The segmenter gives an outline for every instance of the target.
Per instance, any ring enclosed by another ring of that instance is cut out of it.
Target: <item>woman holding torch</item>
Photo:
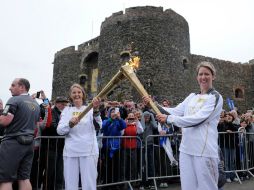
[[[197,67],[197,81],[200,87],[200,93],[192,93],[181,103],[174,108],[170,108],[162,107],[171,115],[157,114],[158,121],[162,123],[172,124],[175,126],[182,128],[182,139],[180,147],[180,170],[181,186],[182,190],[218,190],[218,137],[217,126],[220,118],[220,114],[222,110],[223,102],[222,96],[218,92],[213,89],[213,81],[215,78],[216,71],[213,65],[209,62],[201,62]],[[148,97],[143,97],[145,104],[152,100]]]
[[[96,130],[100,130],[102,122],[99,112],[99,108],[100,102],[98,98],[94,98],[92,103],[94,108],[91,110],[81,119],[78,117],[82,111],[87,107],[84,104],[86,95],[82,87],[78,84],[73,84],[70,88],[69,94],[72,107],[67,107],[63,110],[59,124],[57,128],[57,133],[60,135],[66,135],[64,148],[63,152],[64,166],[65,188],[67,190],[78,190],[79,178],[79,173],[81,177],[82,189],[85,190],[96,190],[97,166],[98,157],[99,153],[97,141],[96,136]]]

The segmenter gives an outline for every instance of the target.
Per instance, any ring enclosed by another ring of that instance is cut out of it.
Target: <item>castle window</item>
[[[188,69],[188,60],[185,56],[182,60],[182,64],[184,69]]]
[[[233,88],[234,95],[235,97],[234,98],[239,100],[243,100],[244,98],[244,87],[242,86],[237,86]]]
[[[96,52],[91,52],[93,53],[88,54],[84,61],[87,62],[97,63],[98,61],[98,53]]]
[[[243,89],[237,88],[236,88],[234,92],[235,96],[235,98],[240,98],[240,99],[244,98],[244,94]]]
[[[128,62],[130,58],[130,52],[128,51],[122,51],[124,52],[120,52],[122,53],[120,54],[122,62]]]
[[[81,75],[80,78],[80,82],[79,82],[81,86],[84,86],[86,83],[87,79],[86,75]]]

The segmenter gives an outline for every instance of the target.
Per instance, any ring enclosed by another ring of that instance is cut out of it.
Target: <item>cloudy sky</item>
[[[97,36],[100,34],[100,26],[104,19],[114,13],[129,7],[150,5],[153,6],[161,6],[165,9],[171,8],[186,19],[189,24],[191,47],[191,53],[237,62],[247,62],[254,58],[254,27],[253,23],[254,19],[254,0],[140,0],[136,1],[132,0],[56,0],[0,0],[0,60],[1,66],[0,93],[0,97],[5,103],[10,96],[9,87],[14,78],[19,77],[23,77],[29,79],[31,86],[30,93],[43,89],[49,97],[51,97],[54,54],[61,49],[72,45],[76,46]]]

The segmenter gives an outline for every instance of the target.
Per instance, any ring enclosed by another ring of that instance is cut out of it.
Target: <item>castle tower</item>
[[[99,41],[99,59],[98,63],[100,76],[99,81],[101,81],[100,86],[101,88],[109,81],[113,74],[117,72],[124,60],[124,55],[120,56],[121,52],[129,48],[129,46],[134,46],[134,51],[138,51],[141,58],[141,65],[137,73],[138,77],[144,86],[152,95],[156,95],[160,99],[163,97],[168,97],[170,91],[174,97],[179,97],[175,90],[180,85],[182,88],[181,94],[188,90],[188,86],[184,80],[185,77],[182,77],[190,51],[189,29],[188,24],[184,18],[170,9],[163,11],[163,7],[155,7],[148,6],[144,7],[139,7],[127,8],[125,14],[121,11],[113,14],[104,21],[101,26],[101,31]],[[128,84],[124,85],[120,85],[119,91],[124,91],[128,93],[126,98],[134,96],[133,98],[136,99],[138,95],[134,89]]]
[[[96,95],[110,80],[117,72],[120,68],[129,58],[128,51],[137,52],[141,59],[141,63],[140,67],[137,71],[137,75],[141,82],[150,94],[156,96],[158,101],[167,98],[172,101],[174,105],[182,101],[190,92],[199,92],[199,87],[197,84],[195,70],[197,64],[202,61],[208,61],[212,62],[217,70],[216,80],[214,82],[214,87],[220,92],[224,99],[224,108],[228,110],[226,99],[231,98],[240,110],[246,110],[253,107],[254,99],[253,84],[254,78],[253,76],[254,64],[252,59],[246,64],[232,62],[204,56],[191,54],[190,49],[189,29],[187,21],[181,16],[170,9],[164,11],[162,7],[143,6],[145,7],[137,7],[127,8],[124,13],[121,11],[113,14],[102,22],[100,36],[78,45],[77,49],[73,46],[62,49],[55,54],[52,88],[52,99],[60,95],[68,96],[68,89],[74,83],[80,83],[85,89],[88,94],[89,99]],[[141,98],[128,81],[118,84],[120,85],[109,94],[109,99],[119,100],[132,99],[136,102]]]

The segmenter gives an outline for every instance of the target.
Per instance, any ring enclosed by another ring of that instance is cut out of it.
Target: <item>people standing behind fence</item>
[[[232,110],[229,112],[233,117],[234,118],[232,123],[235,125],[240,125],[240,118],[236,110]]]
[[[48,100],[46,100],[41,103],[40,106],[40,122],[37,123],[37,128],[36,126],[34,137],[35,135],[34,146],[34,152],[33,163],[30,177],[32,186],[33,189],[37,189],[41,187],[43,174],[44,172],[44,168],[40,166],[42,166],[44,165],[41,159],[42,158],[41,156],[43,152],[41,150],[41,139],[42,131],[45,130],[46,126],[47,128],[51,122],[52,119],[51,114],[51,108]],[[45,97],[45,98],[42,99],[46,99],[45,92],[41,91],[42,97]],[[36,93],[31,95],[33,99],[36,99]]]
[[[123,147],[122,151],[123,165],[122,163],[123,171],[123,178],[128,181],[131,180],[138,179],[138,176],[137,176],[140,164],[137,161],[137,156],[141,153],[137,151],[137,147],[138,143],[137,135],[143,133],[143,128],[141,124],[137,118],[135,117],[134,113],[130,112],[132,113],[128,113],[128,115],[125,121],[126,121],[126,127],[123,131],[123,136],[134,136],[132,137],[126,137],[122,139],[122,147]]]
[[[153,137],[148,137],[149,135],[153,135],[155,130],[158,130],[158,127],[153,114],[150,112],[146,111],[142,114],[141,123],[144,131],[142,137],[142,143],[144,147],[145,146],[147,145],[147,150],[143,147],[143,151],[142,152],[143,157],[142,164],[143,162],[142,175],[142,180],[140,189],[144,189],[144,187],[148,187],[152,188],[154,186],[153,181],[147,179],[146,176],[146,172],[148,172],[148,177],[153,177],[155,174],[155,168],[154,170],[155,162],[153,153],[154,151],[154,141]],[[145,157],[147,157],[147,160],[145,160]],[[147,169],[146,167],[147,165]]]
[[[58,135],[66,135],[63,153],[64,167],[65,189],[68,190],[78,190],[79,182],[79,175],[80,175],[82,187],[83,190],[96,190],[97,166],[98,158],[99,154],[98,145],[96,137],[96,130],[100,130],[102,121],[99,112],[99,108],[100,102],[98,98],[94,98],[92,102],[94,108],[88,112],[83,118],[79,120],[78,116],[84,111],[87,106],[84,106],[86,94],[83,88],[78,84],[73,84],[70,88],[69,94],[72,107],[67,107],[62,111],[61,118],[58,125],[57,130]]]
[[[238,130],[238,134],[239,138],[238,145],[236,150],[237,160],[237,168],[240,170],[246,170],[247,168],[247,162],[249,162],[247,155],[252,151],[246,152],[247,147],[248,149],[248,145],[249,143],[247,138],[246,140],[246,132],[249,130],[250,126],[249,119],[247,118],[249,117],[244,114],[243,113],[240,123],[240,127]],[[250,178],[248,173],[245,171],[241,171],[239,174],[239,176],[241,180],[242,181]],[[248,150],[250,150],[249,148]]]
[[[1,98],[0,99],[0,110],[3,111],[3,102]],[[1,111],[1,113],[2,113],[2,112]]]
[[[122,119],[120,115],[119,108],[111,107],[108,111],[108,119],[103,121],[101,132],[102,132],[104,137],[102,143],[103,141],[102,154],[102,167],[104,172],[102,175],[103,181],[104,183],[108,183],[119,182],[120,181],[122,160],[120,160],[120,158],[121,138],[118,137],[122,135],[122,133],[121,135],[122,130],[126,128],[126,124],[124,120]],[[112,139],[107,137],[112,136]]]
[[[222,150],[224,154],[225,164],[226,171],[231,171],[226,173],[227,181],[229,184],[232,180],[234,181],[238,181],[238,180],[234,172],[234,171],[236,168],[236,146],[238,143],[238,136],[237,132],[239,127],[239,125],[233,124],[234,119],[235,121],[234,115],[229,112],[225,114],[224,123],[217,126],[219,127],[218,130],[220,132],[227,132],[223,134],[220,134],[220,138],[224,137],[223,141],[224,139],[223,145],[221,142],[220,145]]]
[[[163,99],[162,102],[162,106],[164,107],[168,107],[168,109],[171,105],[171,102],[167,99]]]
[[[102,121],[106,120],[107,118],[107,101],[106,103],[105,99],[101,99],[100,105],[99,109]]]
[[[63,156],[64,138],[60,138],[57,132],[57,127],[60,120],[61,111],[62,112],[69,102],[67,98],[62,96],[58,96],[55,100],[54,106],[51,110],[51,122],[50,122],[48,127],[44,128],[46,129],[42,131],[42,135],[46,138],[42,138],[41,159],[43,167],[44,165],[43,189],[54,189],[58,190],[59,189],[63,189],[64,185],[63,168]],[[41,98],[45,101],[46,97],[47,96]]]
[[[0,100],[0,115],[2,115],[3,109],[3,102],[1,98]],[[4,132],[4,127],[0,125],[0,136],[3,136]],[[1,139],[0,138],[0,140],[1,140]]]
[[[247,141],[248,143],[247,142],[248,154],[249,165],[252,169],[254,166],[254,120],[253,111],[251,112],[247,112],[245,115],[246,120],[247,118],[247,123],[248,125],[246,127],[247,136],[246,134]],[[253,168],[251,171],[253,172]],[[247,117],[246,116],[247,114]]]
[[[16,78],[12,83],[10,89],[12,96],[8,101],[5,106],[3,113],[0,117],[0,124],[4,126],[5,128],[4,136],[0,145],[0,153],[1,157],[0,162],[0,189],[3,190],[12,189],[12,183],[17,180],[18,180],[19,189],[30,190],[32,189],[30,181],[30,174],[32,165],[33,157],[33,147],[34,131],[36,127],[36,124],[39,120],[40,113],[40,109],[38,104],[28,93],[30,88],[30,84],[28,80],[23,78]]]

